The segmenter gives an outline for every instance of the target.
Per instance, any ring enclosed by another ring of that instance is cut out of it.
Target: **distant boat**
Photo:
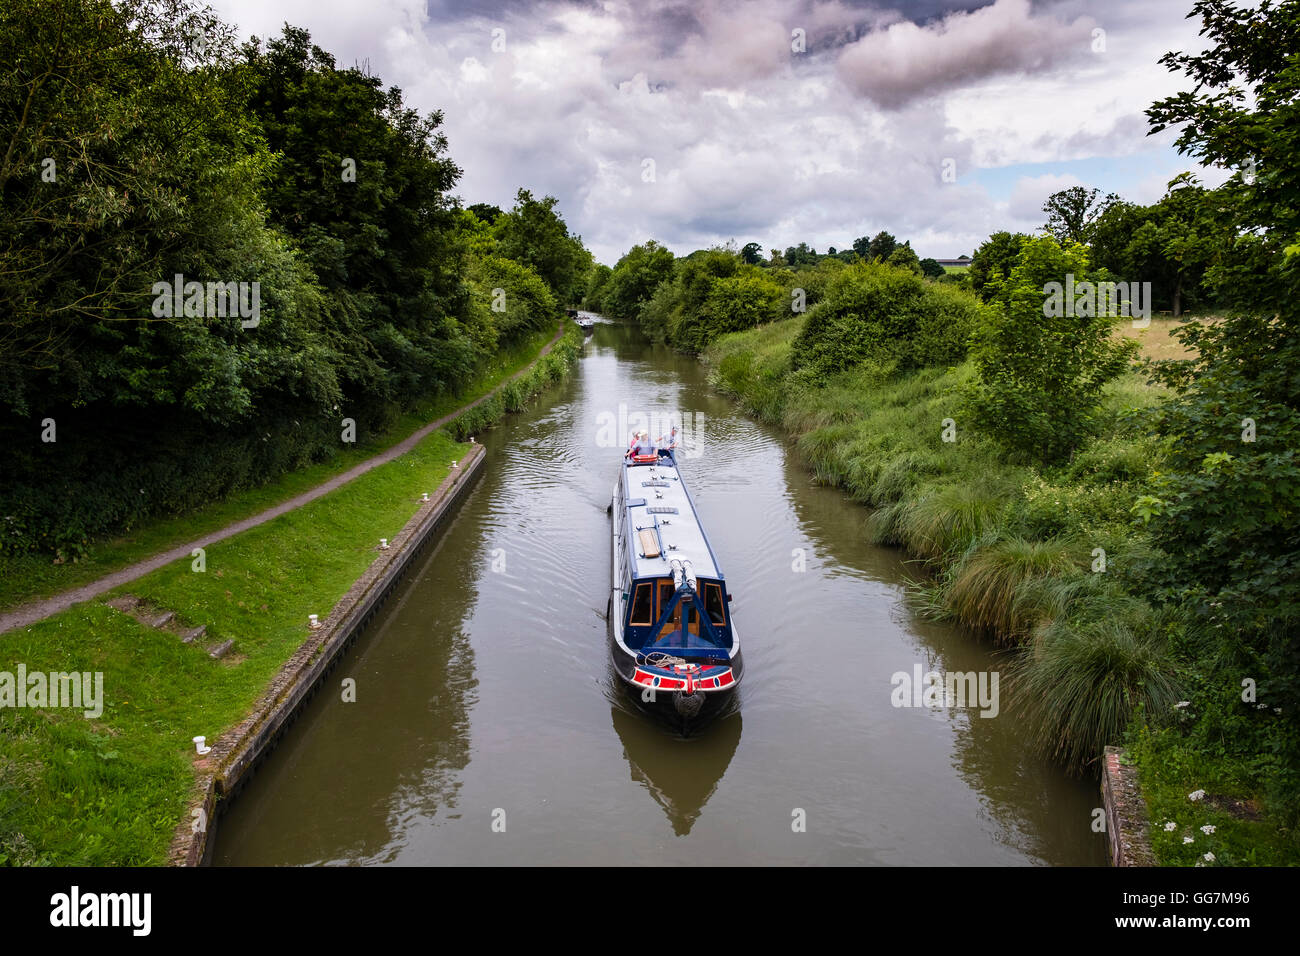
[[[739,684],[744,670],[740,642],[731,613],[726,581],[697,516],[695,506],[679,471],[674,449],[660,449],[653,455],[629,456],[622,462],[611,502],[611,594],[607,607],[610,654],[619,677],[647,704],[668,705],[686,723],[714,713]]]
[[[585,331],[589,332],[594,330],[594,319],[589,315],[578,315],[576,319],[577,325]]]

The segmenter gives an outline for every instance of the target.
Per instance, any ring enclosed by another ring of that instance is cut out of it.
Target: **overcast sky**
[[[611,265],[632,245],[654,237],[680,254],[732,239],[783,249],[804,240],[821,252],[884,229],[910,242],[922,257],[968,254],[998,229],[1033,231],[1045,221],[1041,203],[1052,191],[1082,182],[1145,204],[1160,198],[1170,178],[1195,165],[1172,148],[1172,133],[1148,136],[1145,108],[1187,84],[1156,61],[1165,51],[1201,48],[1197,21],[1185,19],[1192,0],[997,0],[991,3],[788,0],[604,0],[528,3],[500,0],[479,4],[418,0],[208,0],[243,35],[275,35],[285,21],[304,28],[344,66],[365,63],[413,107],[442,110],[452,158],[464,171],[457,191],[466,205],[484,201],[508,208],[519,185],[559,198],[561,213],[599,260]],[[1207,185],[1223,179],[1207,170]]]

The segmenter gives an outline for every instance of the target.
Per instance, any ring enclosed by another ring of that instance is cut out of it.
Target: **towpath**
[[[141,577],[174,561],[189,557],[195,548],[204,548],[274,519],[321,497],[375,468],[405,454],[424,438],[466,411],[482,403],[510,382],[527,372],[556,345],[564,333],[566,325],[562,320],[555,335],[542,349],[531,363],[479,398],[421,427],[406,438],[380,453],[311,489],[248,518],[242,519],[223,528],[130,565],[85,585],[56,594],[50,597],[18,605],[0,614],[0,634],[30,625]]]

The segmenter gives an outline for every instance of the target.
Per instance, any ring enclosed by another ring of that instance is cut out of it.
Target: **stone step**
[[[190,644],[194,642],[206,633],[206,625],[201,625],[187,631],[182,635],[181,639],[183,643]]]
[[[210,649],[209,654],[212,659],[220,659],[226,656],[233,647],[234,643],[232,638]]]

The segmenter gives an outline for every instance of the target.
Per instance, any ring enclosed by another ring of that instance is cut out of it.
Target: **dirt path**
[[[307,491],[255,515],[230,524],[224,528],[136,563],[83,586],[60,593],[48,598],[19,605],[0,614],[0,634],[29,625],[141,577],[174,561],[189,557],[194,549],[206,547],[271,520],[321,497],[376,467],[391,461],[411,450],[418,442],[462,413],[482,403],[510,381],[519,378],[549,352],[564,334],[566,323],[562,320],[555,336],[544,346],[534,361],[478,399],[420,428],[405,439],[373,457]]]

